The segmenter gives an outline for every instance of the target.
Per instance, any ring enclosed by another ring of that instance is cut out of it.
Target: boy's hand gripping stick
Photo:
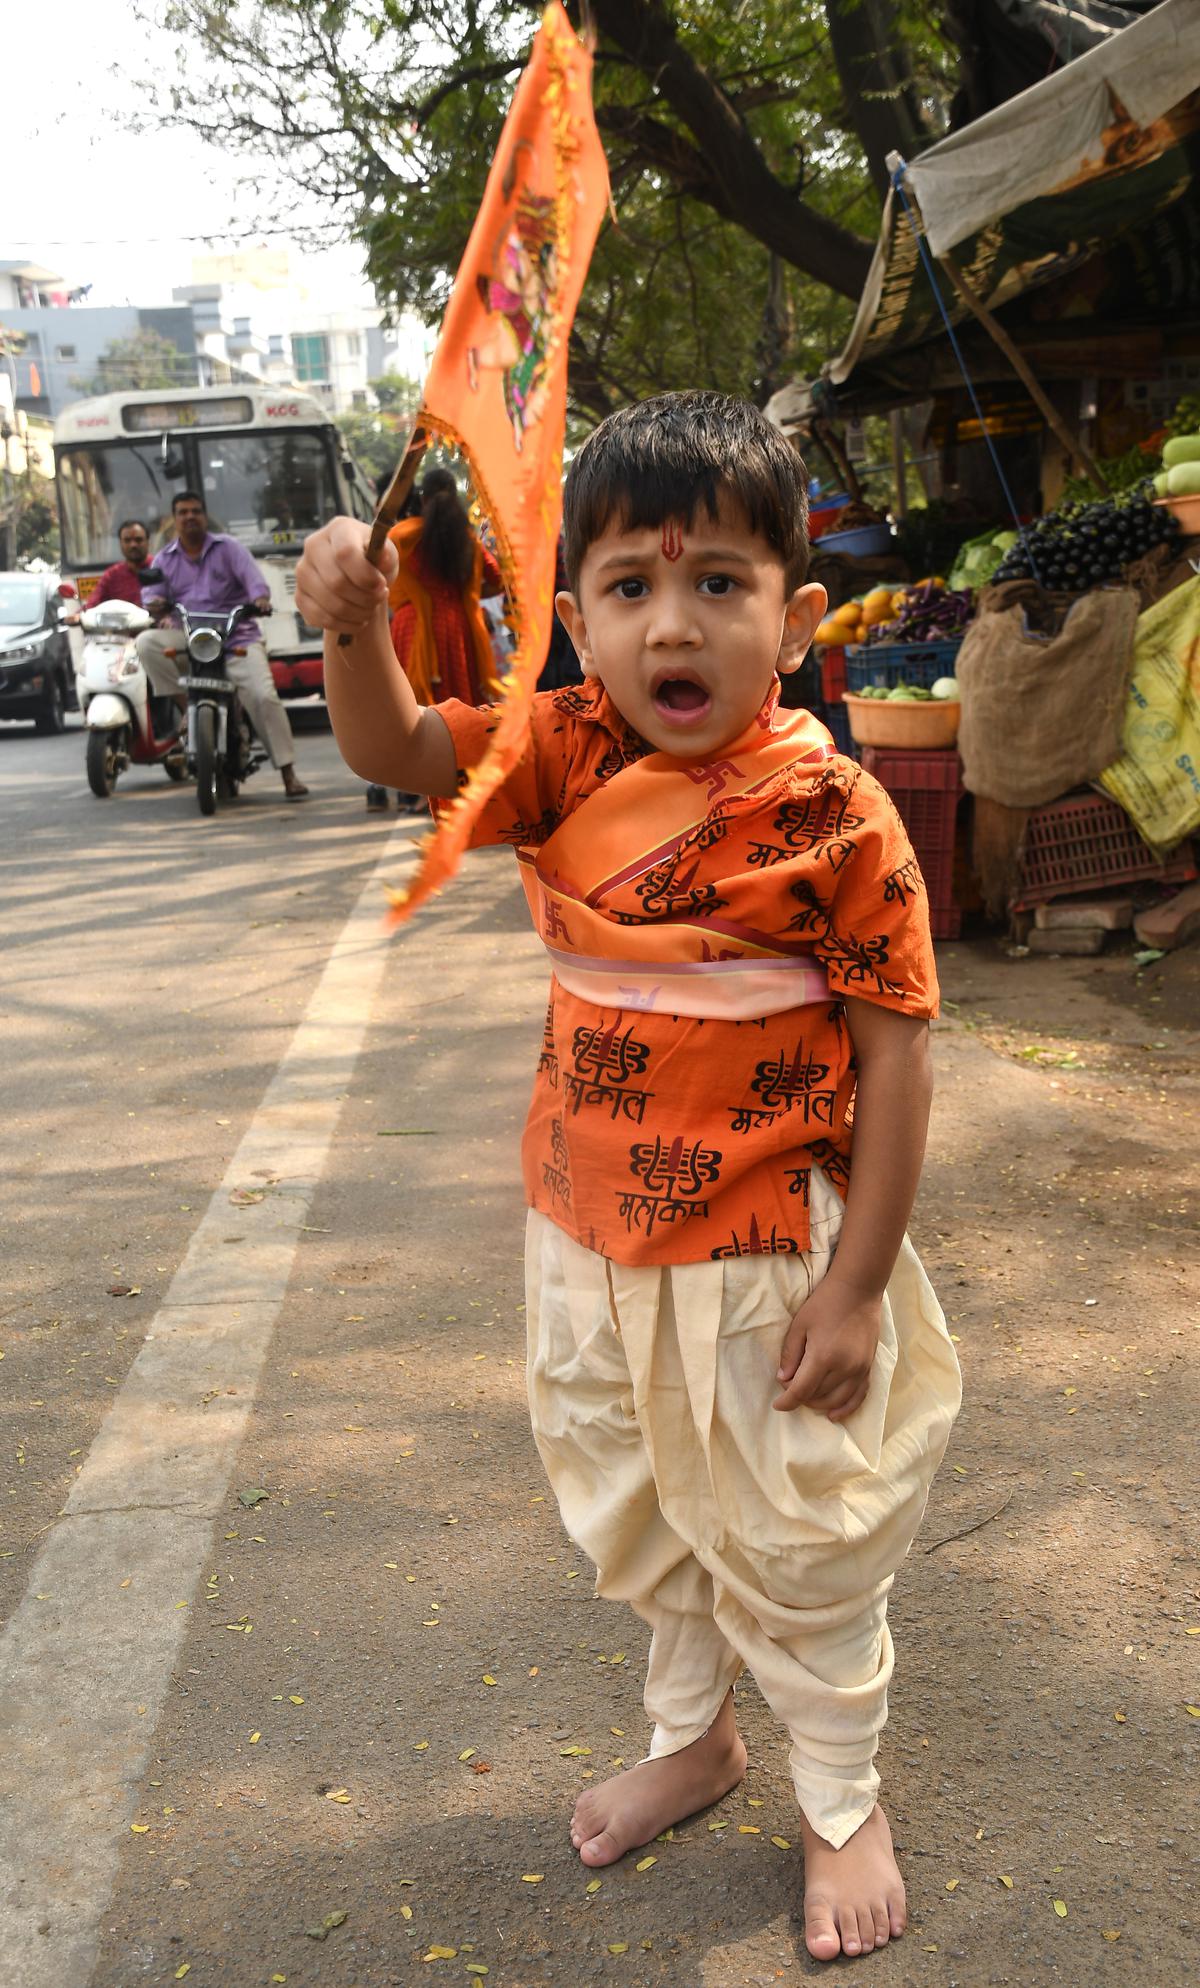
[[[387,490],[379,505],[374,518],[366,555],[371,564],[378,567],[389,532],[400,520],[402,509],[411,490],[421,461],[428,445],[428,437],[418,425],[414,430],[403,457]],[[354,639],[350,633],[342,633],[338,638],[338,647],[348,647]]]

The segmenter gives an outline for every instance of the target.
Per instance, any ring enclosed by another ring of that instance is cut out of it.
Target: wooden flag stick
[[[409,495],[428,444],[428,436],[419,425],[414,430],[405,452],[389,486],[376,511],[367,548],[367,557],[371,564],[378,566],[390,530],[399,522],[402,509]],[[339,648],[349,646],[354,638],[347,632],[338,637]]]

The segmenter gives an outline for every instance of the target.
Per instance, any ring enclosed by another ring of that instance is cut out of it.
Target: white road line
[[[94,1968],[99,1924],[111,1894],[155,1730],[287,1286],[300,1229],[321,1176],[388,952],[382,929],[382,878],[411,866],[409,832],[395,832],[340,934],[306,1010],[171,1285],[0,1640],[0,1787],[0,1983],[16,1988],[85,1988]],[[233,1208],[232,1191],[263,1189],[263,1201]]]

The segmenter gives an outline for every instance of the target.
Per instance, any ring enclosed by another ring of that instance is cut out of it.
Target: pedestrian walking
[[[566,590],[557,600],[586,682],[533,697],[529,750],[477,817],[474,842],[511,844],[554,977],[524,1148],[529,1392],[534,1435],[569,1531],[597,1565],[599,1594],[630,1603],[652,1629],[644,1702],[655,1730],[647,1759],[579,1797],[570,1833],[583,1863],[600,1868],[729,1792],[746,1770],[732,1688],[748,1667],[787,1733],[805,1855],[807,1948],[821,1961],[880,1948],[905,1929],[905,1899],[874,1765],[893,1662],[886,1598],[916,1531],[960,1401],[959,1369],[942,1313],[906,1233],[924,1152],[931,1089],[928,1026],[939,1001],[924,883],[894,805],[808,712],[780,709],[778,678],[799,668],[825,605],[824,589],[806,582],[805,469],[783,437],[748,403],[701,392],[663,396],[608,417],[573,458],[565,489]],[[387,641],[384,581],[365,558],[366,529],[342,519],[307,541],[296,592],[306,619],[325,626],[329,707],[340,747],[355,770],[449,799],[485,753],[496,715],[460,699],[422,710]]]
[[[481,603],[504,592],[500,565],[474,534],[454,477],[448,470],[435,468],[427,473],[419,485],[420,513],[404,519],[388,534],[399,558],[389,592],[391,641],[418,703],[425,706],[450,697],[478,706],[500,692],[490,631]],[[386,787],[372,782],[366,804],[372,812],[387,807]],[[420,796],[400,793],[400,807],[419,804]]]

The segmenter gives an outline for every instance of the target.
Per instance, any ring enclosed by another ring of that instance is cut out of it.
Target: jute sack
[[[968,630],[955,665],[962,706],[958,744],[967,791],[1014,808],[1036,808],[1097,777],[1118,756],[1132,663],[1138,596],[1131,588],[1108,588],[1068,599],[1038,595],[1035,588],[982,590],[977,619]]]

